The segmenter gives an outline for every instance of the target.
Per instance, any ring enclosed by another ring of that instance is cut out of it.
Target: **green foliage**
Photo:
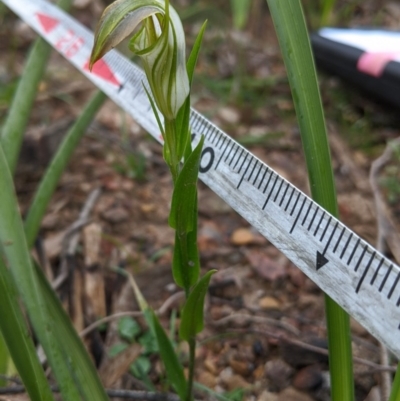
[[[116,356],[128,348],[128,344],[124,343],[117,343],[110,347],[110,348],[108,352],[108,356],[112,358]]]
[[[195,337],[197,333],[201,332],[203,330],[204,324],[203,314],[205,297],[211,277],[217,270],[211,270],[204,275],[190,293],[182,312],[181,319],[180,329],[179,333],[181,338],[187,341],[189,341]]]
[[[157,316],[153,313],[153,325],[160,351],[160,354],[166,369],[166,374],[169,381],[173,386],[181,399],[184,400],[187,392],[187,383],[183,371],[182,365],[181,365],[173,348],[171,341],[160,324]]]
[[[9,355],[7,351],[9,350],[13,358],[15,364],[32,401],[49,400],[54,400],[41,365],[37,357],[36,350],[32,340],[29,334],[29,331],[19,304],[19,298],[10,274],[3,261],[0,254],[0,322],[8,322],[0,326],[0,341],[3,352],[0,352],[1,362],[5,362],[3,374],[8,374]]]
[[[121,318],[118,323],[118,331],[120,336],[124,339],[130,342],[132,342],[137,335],[141,333],[141,328],[137,321],[132,318],[132,317],[127,316]]]
[[[8,164],[12,174],[14,173],[18,158],[23,138],[35,97],[39,83],[43,75],[51,52],[51,48],[44,39],[38,38],[34,43],[29,53],[24,70],[17,87],[7,116],[0,132],[0,143],[3,147],[4,152]],[[69,9],[73,0],[60,0],[58,4],[61,8]]]
[[[134,376],[139,379],[143,379],[147,376],[151,369],[151,363],[149,358],[143,355],[141,355],[131,364],[129,369],[133,376]]]
[[[44,175],[35,194],[27,215],[25,223],[25,232],[29,248],[33,246],[35,240],[39,230],[41,221],[43,218],[48,205],[60,179],[74,151],[89,125],[106,99],[106,95],[99,90],[88,103],[79,117],[67,133],[59,147]]]
[[[8,108],[10,105],[14,96],[16,89],[17,88],[19,83],[19,78],[8,83],[0,83],[0,107],[3,108],[3,107]]]
[[[251,3],[251,0],[230,0],[231,2],[231,6],[232,10],[234,27],[239,30],[243,29],[247,22],[249,15]]]
[[[1,252],[8,267],[7,274],[2,259],[0,268],[2,280],[0,322],[3,335],[28,392],[33,400],[51,400],[52,396],[40,365],[22,313],[20,309],[20,300],[16,294],[21,296],[37,336],[45,351],[53,371],[59,383],[64,400],[77,400],[94,398],[105,401],[107,398],[98,378],[96,371],[62,306],[43,276],[42,271],[32,264],[28,249],[33,242],[41,219],[40,210],[44,211],[51,192],[41,198],[35,223],[30,226],[31,241],[26,241],[11,178],[19,155],[19,151],[38,85],[42,77],[51,48],[43,39],[38,39],[30,51],[23,74],[19,82],[1,132],[0,143],[1,184],[3,193],[0,199],[0,227],[4,229],[0,232]],[[66,7],[70,6],[71,0],[61,0],[60,5]],[[43,196],[39,190],[39,198]]]
[[[307,30],[300,0],[267,0],[276,30],[286,66],[296,112],[299,124],[308,171],[311,191],[314,200],[333,215],[338,217],[338,210],[329,149],[323,112],[315,69]],[[328,331],[330,368],[332,384],[332,401],[350,401],[354,399],[350,329],[348,316],[333,300],[325,296]]]
[[[231,401],[242,401],[245,394],[245,390],[241,388],[237,388],[239,389],[236,389],[226,393],[224,393],[224,397],[225,397]]]
[[[185,102],[178,112],[175,123],[177,131],[181,133],[181,141],[177,145],[178,149],[177,150],[178,158],[180,159],[183,157],[187,158],[191,153],[190,130],[189,126],[190,110],[190,96],[188,96]],[[190,87],[191,87],[193,79],[194,70],[197,62],[207,22],[204,22],[197,36],[191,52],[186,65],[189,82]]]
[[[325,26],[329,24],[332,18],[332,15],[333,9],[336,3],[336,0],[324,0],[321,5],[321,21],[320,25],[321,27]]]
[[[173,194],[169,219],[169,225],[177,231],[178,235],[192,231],[197,227],[194,226],[195,220],[196,210],[194,210],[195,201],[197,196],[197,184],[198,172],[202,148],[204,141],[204,137],[202,137],[198,145],[185,162],[176,182]]]
[[[148,355],[153,354],[159,352],[159,348],[156,337],[152,330],[148,330],[140,336],[138,340],[139,344],[143,347],[143,354]]]

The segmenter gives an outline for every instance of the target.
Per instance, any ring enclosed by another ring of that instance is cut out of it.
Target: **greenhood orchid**
[[[142,22],[142,26],[132,38],[130,44],[130,49],[142,58],[144,67],[157,107],[167,120],[173,120],[189,94],[189,81],[186,69],[185,54],[185,38],[180,19],[173,7],[169,5],[169,0],[117,0],[106,8],[96,29],[95,40],[90,61],[90,67],[106,53],[134,32],[135,28]]]

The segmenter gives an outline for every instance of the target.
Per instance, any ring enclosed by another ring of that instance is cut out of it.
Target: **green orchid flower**
[[[186,68],[185,55],[185,37],[182,25],[177,12],[169,4],[169,0],[117,0],[105,9],[96,30],[95,39],[90,61],[90,67],[105,54],[123,40],[133,33],[137,26],[142,23],[140,30],[131,38],[130,49],[142,58],[144,67],[156,105],[166,120],[173,120],[189,94],[189,81]]]

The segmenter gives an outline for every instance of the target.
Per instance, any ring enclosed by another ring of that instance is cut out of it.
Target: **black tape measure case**
[[[316,33],[312,34],[311,39],[315,60],[318,66],[333,74],[337,75],[366,91],[377,98],[400,108],[400,32],[396,31],[369,29],[357,29],[323,28]]]

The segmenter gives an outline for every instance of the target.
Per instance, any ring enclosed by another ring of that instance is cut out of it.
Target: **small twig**
[[[100,187],[90,193],[79,215],[78,219],[69,226],[64,237],[61,254],[60,273],[52,283],[52,287],[55,291],[62,285],[68,276],[68,258],[74,255],[79,242],[80,235],[78,231],[84,226],[89,223],[89,215],[101,193]]]
[[[384,400],[389,400],[392,386],[392,380],[391,375],[390,373],[386,371],[381,373],[381,399]],[[388,351],[385,345],[381,343],[380,344],[380,363],[383,365],[387,365],[389,362],[389,356]]]
[[[126,316],[135,317],[140,317],[144,314],[140,311],[127,311],[125,312],[121,312],[110,315],[98,320],[91,324],[78,334],[83,337],[98,327],[104,324],[109,322]],[[160,316],[164,315],[172,305],[180,299],[184,298],[185,292],[181,291],[174,294],[167,299],[155,313]]]
[[[266,336],[274,338],[278,340],[283,341],[320,354],[323,355],[329,356],[329,352],[327,349],[316,346],[297,340],[288,338],[281,335],[272,333],[264,330],[254,329],[247,330],[238,329],[234,329],[231,331],[243,333],[242,332],[258,334],[266,335]],[[353,357],[353,360],[358,363],[371,367],[373,371],[369,373],[379,372],[396,372],[396,367],[386,365],[382,365],[357,357]]]
[[[396,230],[391,218],[389,211],[388,211],[378,183],[379,174],[383,167],[391,160],[393,153],[393,148],[400,145],[400,138],[398,138],[390,142],[389,142],[383,154],[372,163],[369,178],[374,197],[376,207],[377,215],[378,236],[377,243],[377,248],[380,252],[384,253],[386,249],[386,244],[389,246],[392,253],[397,262],[400,262],[400,237]]]
[[[0,374],[0,380],[6,381],[20,385],[21,384],[22,384],[21,380],[17,378],[8,376],[3,374]]]
[[[122,398],[134,400],[157,401],[179,401],[179,397],[177,395],[170,393],[162,393],[142,391],[131,390],[106,389],[107,395],[112,398]],[[25,387],[21,385],[16,386],[0,388],[0,394],[18,394],[25,393]],[[51,390],[56,393],[59,393],[59,388],[51,385]]]
[[[400,247],[399,249],[400,238],[395,228],[385,202],[378,183],[379,174],[383,167],[392,160],[393,152],[393,148],[400,145],[400,137],[387,144],[386,148],[382,155],[373,162],[371,166],[369,178],[374,197],[377,215],[377,220],[378,236],[376,246],[378,251],[382,253],[386,252],[386,245],[388,245],[393,255],[398,262],[400,261]],[[380,387],[381,393],[381,398],[385,400],[389,399],[392,385],[392,379],[390,373],[386,371],[381,373],[381,383]],[[387,365],[389,360],[388,351],[386,347],[380,342],[380,361],[383,365]]]
[[[225,325],[233,320],[238,319],[245,319],[249,322],[265,324],[270,325],[281,328],[297,336],[301,335],[300,334],[299,330],[293,326],[287,323],[274,319],[266,317],[249,315],[239,313],[235,313],[217,320],[211,322],[212,325],[217,326]]]

